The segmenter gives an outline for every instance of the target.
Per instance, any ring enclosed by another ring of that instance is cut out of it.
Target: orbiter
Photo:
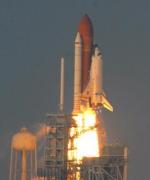
[[[86,14],[82,19],[79,25],[77,35],[75,41],[75,52],[74,73],[74,94],[73,109],[73,113],[78,113],[81,111],[82,107],[86,107],[90,106],[94,109],[101,108],[103,107],[111,111],[113,111],[113,107],[107,99],[103,89],[103,63],[102,56],[100,48],[96,45],[93,44],[93,28],[92,23],[90,19]]]

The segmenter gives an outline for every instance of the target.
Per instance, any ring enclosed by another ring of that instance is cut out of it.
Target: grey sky
[[[150,95],[150,34],[150,1],[146,0],[55,0],[0,0],[0,81],[1,83],[0,94],[0,175],[2,180],[8,180],[8,173],[9,169],[8,164],[10,153],[10,142],[12,134],[16,133],[24,124],[31,129],[36,129],[37,123],[41,122],[45,120],[45,113],[50,112],[56,112],[58,104],[59,68],[59,60],[61,56],[65,56],[66,70],[66,112],[71,111],[72,99],[72,89],[74,40],[78,23],[85,12],[91,17],[94,26],[95,34],[95,42],[99,44],[103,51],[104,69],[104,87],[107,94],[114,106],[115,112],[111,113],[104,111],[103,115],[105,120],[105,125],[107,129],[109,142],[117,142],[128,145],[130,153],[129,160],[129,180],[147,180],[149,176],[149,171],[150,135],[149,131],[150,127],[149,111]]]

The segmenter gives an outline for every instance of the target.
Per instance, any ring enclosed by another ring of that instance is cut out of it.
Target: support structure
[[[70,148],[68,145],[69,142],[73,141],[69,135],[69,131],[71,127],[76,128],[76,125],[71,116],[67,116],[60,114],[48,114],[48,120],[46,124],[46,141],[44,155],[44,159],[43,164],[38,167],[38,180],[127,180],[128,178],[128,162],[127,164],[128,158],[128,148],[123,146],[117,145],[112,145],[104,146],[102,153],[100,157],[84,158],[80,162],[75,159],[68,159],[68,152],[74,152],[75,147],[70,145]]]
[[[101,157],[97,158],[84,158],[82,162],[81,171],[81,179],[86,180],[127,180],[127,147],[120,146],[116,145],[112,145],[110,146],[105,146],[104,149],[103,154]],[[125,156],[126,153],[126,158]]]
[[[44,155],[44,160],[43,165],[38,168],[38,179],[45,180],[66,180],[67,176],[67,161],[68,133],[68,129],[69,125],[68,122],[68,117],[61,114],[48,114],[48,120],[46,126],[46,141]]]

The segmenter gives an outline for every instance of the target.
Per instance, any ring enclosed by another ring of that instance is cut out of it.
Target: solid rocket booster
[[[81,78],[82,68],[81,70],[82,64],[82,41],[79,33],[78,31],[75,41],[75,55],[74,70],[74,103],[73,107],[74,105],[73,109],[77,111],[81,110],[80,109],[81,93]]]
[[[82,41],[82,68],[83,66],[82,71],[82,79],[81,77],[82,84],[82,88],[81,86],[82,91],[83,93],[83,91],[87,85],[89,79],[89,75],[91,62],[92,49],[93,43],[93,28],[92,23],[90,19],[86,14],[81,20],[78,28],[78,33],[79,31]]]

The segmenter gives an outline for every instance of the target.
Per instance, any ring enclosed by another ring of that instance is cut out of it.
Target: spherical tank
[[[19,132],[13,136],[12,141],[12,148],[16,150],[20,150],[20,151],[22,150],[31,151],[36,149],[36,138],[32,133],[27,130],[27,128],[23,128],[19,131],[21,132]]]
[[[87,84],[89,79],[89,74],[91,62],[91,57],[93,42],[93,28],[92,23],[90,19],[86,14],[81,20],[78,28],[78,32],[79,32],[82,39],[82,91],[83,91]]]

